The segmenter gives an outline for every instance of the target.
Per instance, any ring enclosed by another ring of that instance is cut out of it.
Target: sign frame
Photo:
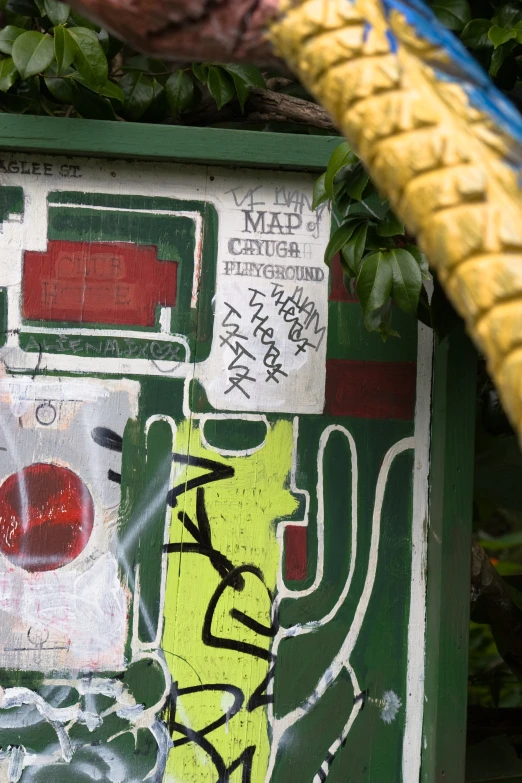
[[[431,408],[430,511],[427,553],[418,552],[419,568],[425,572],[427,588],[425,634],[425,699],[421,783],[460,783],[464,778],[467,690],[470,563],[476,353],[462,330],[457,329],[441,343],[435,341]],[[138,124],[28,116],[11,116],[4,114],[0,116],[0,149],[13,155],[28,152],[50,155],[217,165],[232,168],[254,168],[322,173],[331,154],[340,141],[339,137]],[[403,783],[418,783],[405,777]]]

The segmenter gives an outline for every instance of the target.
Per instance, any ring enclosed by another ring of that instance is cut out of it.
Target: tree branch
[[[251,92],[247,104],[249,113],[276,118],[270,121],[283,121],[299,123],[332,131],[336,129],[327,111],[318,104],[271,90],[256,89]]]
[[[245,112],[241,113],[240,105],[236,102],[230,104],[219,110],[211,97],[205,99],[195,111],[182,115],[178,120],[179,124],[190,125],[208,125],[236,120],[243,122],[288,122],[305,125],[334,132],[336,129],[327,111],[315,103],[281,93],[274,90],[255,89],[250,94],[245,105]]]

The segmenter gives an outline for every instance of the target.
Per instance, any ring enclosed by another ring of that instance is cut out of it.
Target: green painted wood
[[[250,131],[157,125],[29,116],[19,116],[3,114],[0,118],[0,149],[12,151],[34,151],[50,153],[158,160],[178,160],[207,164],[216,163],[277,169],[298,170],[324,170],[332,152],[341,141],[337,136],[311,136],[296,134],[278,134]]]
[[[469,613],[473,471],[473,451],[475,420],[476,352],[463,332],[458,332],[435,348],[430,492],[431,504],[428,556],[426,695],[424,722],[425,749],[423,763],[422,783],[461,783],[464,779],[466,731]]]
[[[408,450],[397,457],[383,491],[382,530],[376,549],[375,582],[350,659],[358,678],[357,690],[344,671],[285,742],[274,769],[272,783],[301,783],[329,767],[328,783],[419,783],[418,773],[403,776],[410,581],[414,460]],[[424,717],[425,748],[422,780],[426,783],[462,783],[464,764],[473,428],[475,388],[475,355],[464,335],[456,335],[435,350],[435,371],[427,612],[426,709]],[[398,415],[394,409],[335,411],[335,389],[329,391],[330,411],[299,415],[293,521],[303,520],[305,490],[310,498],[304,579],[287,578],[291,589],[311,587],[317,566],[319,449],[326,427],[347,428],[356,448],[359,462],[357,558],[351,589],[339,606],[336,622],[321,627],[317,634],[287,637],[279,648],[274,690],[274,712],[277,719],[302,704],[334,660],[354,622],[365,584],[372,545],[372,516],[379,477],[386,453],[403,439],[414,437],[413,398],[411,415]],[[233,167],[322,171],[339,138],[42,118],[0,116],[0,148],[6,149],[0,168],[24,151],[96,157],[165,160]],[[324,514],[329,523],[325,540],[325,577],[314,592],[297,599],[286,597],[279,610],[284,628],[327,616],[338,601],[349,570],[353,462],[348,440],[340,430],[332,433],[325,452]],[[121,541],[141,524],[143,502],[155,496],[154,472],[164,497],[168,476],[160,457],[171,449],[170,436],[155,423],[153,437],[160,442],[160,452],[147,463],[144,424],[152,416],[167,416],[181,429],[185,420],[182,379],[144,376],[141,382],[139,422],[127,424],[124,437],[119,534]],[[362,330],[358,305],[344,298],[331,297],[327,359],[331,373],[344,366],[346,384],[352,372],[387,370],[371,376],[373,387],[380,382],[385,400],[394,385],[399,409],[404,408],[405,376],[413,379],[418,346],[416,321],[404,318],[400,323],[401,339],[387,345]],[[160,594],[161,512],[154,512],[152,538],[131,535],[120,554],[120,568],[132,586],[135,562],[141,562],[138,636],[149,643],[154,636],[143,619],[148,615],[156,627],[159,608],[153,598]],[[227,446],[216,423],[206,435],[223,448],[251,447],[257,436],[237,425],[229,411]],[[87,235],[95,240],[134,238],[141,225],[138,220],[121,235],[101,220],[97,234],[89,223]],[[194,382],[191,394],[191,411],[216,412]],[[343,743],[335,745],[347,722],[347,706],[365,703]],[[218,525],[231,523],[216,504],[212,523],[213,543],[219,548]],[[50,238],[74,241],[86,238],[77,228],[66,236],[50,223]],[[288,413],[268,415],[269,423],[288,426],[292,416]],[[114,206],[109,193],[82,206]],[[389,721],[382,715],[391,694],[397,706]],[[178,545],[180,516],[173,521],[171,543]],[[178,654],[164,645],[173,671]],[[234,551],[234,565],[243,565],[247,556]],[[197,450],[198,423],[188,441]],[[181,687],[194,683],[184,670],[180,680]],[[194,588],[185,604],[194,614]],[[147,753],[125,747],[123,753],[134,761],[133,753]],[[117,194],[119,206],[129,207],[124,195]],[[66,192],[65,204],[77,198]],[[149,681],[140,669],[138,681]],[[210,512],[213,495],[208,489]],[[197,328],[204,331],[202,317]]]

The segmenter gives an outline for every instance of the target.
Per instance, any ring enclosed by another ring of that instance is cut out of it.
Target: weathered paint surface
[[[321,260],[331,227],[327,211],[311,211],[311,175],[25,156],[22,160],[0,160],[0,315],[4,330],[0,344],[0,781],[29,783],[162,781],[172,783],[277,783],[418,780],[420,772],[424,691],[425,575],[431,356],[431,334],[403,318],[401,341],[385,346],[363,331],[357,303],[343,292],[339,267],[334,265],[331,282]]]
[[[279,554],[275,523],[278,518],[291,516],[298,504],[286,484],[291,468],[293,441],[291,421],[279,421],[268,431],[258,451],[248,456],[222,457],[213,450],[202,448],[200,428],[183,425],[175,447],[197,459],[212,460],[229,469],[231,475],[184,493],[173,513],[170,536],[166,599],[167,609],[162,645],[175,686],[168,717],[189,727],[201,730],[217,721],[223,724],[212,731],[212,744],[223,758],[231,761],[245,754],[251,766],[252,780],[264,780],[268,764],[269,745],[265,710],[260,708],[267,700],[259,691],[272,669],[271,646],[274,633],[271,596],[275,595]],[[180,740],[169,758],[166,780],[205,781],[209,776],[208,765],[201,763],[201,746]],[[175,485],[182,486],[203,472],[195,467],[181,471]],[[202,635],[201,622],[194,622],[195,617],[205,618],[205,630]],[[212,548],[212,555],[205,552],[204,546]]]

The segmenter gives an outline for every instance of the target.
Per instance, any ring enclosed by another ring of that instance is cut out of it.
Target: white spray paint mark
[[[400,698],[392,691],[388,691],[383,694],[382,702],[383,700],[383,706],[381,712],[381,718],[385,723],[390,724],[394,721],[400,708],[402,705]]]
[[[193,282],[191,297],[191,308],[197,307],[201,269],[201,258],[203,243],[203,218],[200,212],[190,211],[176,211],[168,210],[127,208],[98,206],[86,204],[73,204],[49,201],[49,206],[56,206],[61,208],[80,209],[86,209],[90,211],[115,212],[120,213],[147,214],[174,217],[183,217],[188,218],[194,221],[195,233],[195,252]]]
[[[226,717],[225,731],[227,735],[229,732],[229,721],[232,708],[233,709],[235,702],[234,696],[230,693],[224,692],[221,702],[221,710],[225,713]]]
[[[22,746],[18,746],[11,749],[9,762],[8,773],[9,783],[18,783],[23,773],[23,768],[25,752],[25,748]]]

